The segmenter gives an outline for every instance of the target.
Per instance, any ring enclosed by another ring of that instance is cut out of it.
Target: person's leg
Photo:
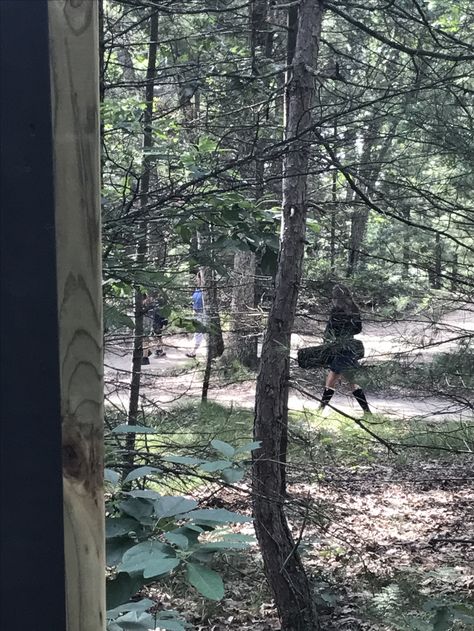
[[[371,414],[371,410],[370,410],[364,391],[356,384],[356,388],[352,390],[352,393],[355,398],[366,415],[367,414]]]
[[[204,338],[204,334],[202,330],[197,330],[194,335],[193,342],[193,350],[185,355],[193,358],[196,357],[196,353],[200,346]],[[199,326],[204,324],[204,314],[200,313],[194,313],[194,319],[199,323],[198,327]]]
[[[325,388],[322,395],[319,409],[321,410],[325,408],[330,401],[335,391],[335,385],[340,377],[340,375],[334,371],[330,370],[328,374],[326,379]]]
[[[186,353],[187,356],[192,358],[196,357],[196,353],[200,346],[202,342],[204,335],[202,332],[196,332],[194,335],[194,339],[193,350],[190,352]]]
[[[364,392],[360,386],[352,380],[352,375],[342,375],[348,383],[352,393],[356,400],[359,404],[363,411],[367,414],[371,414],[371,412]]]
[[[142,365],[146,365],[150,364],[149,357],[152,353],[150,349],[151,344],[150,341],[150,337],[152,330],[152,321],[148,316],[144,316],[143,321],[143,328],[142,349],[143,353],[142,360]]]
[[[166,356],[166,354],[163,349],[162,333],[155,333],[156,346],[155,351],[155,356],[157,357],[161,357]]]

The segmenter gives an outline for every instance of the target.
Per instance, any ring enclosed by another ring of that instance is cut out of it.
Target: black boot
[[[352,392],[353,395],[365,413],[371,414],[371,413],[365,394],[361,388],[358,388]]]
[[[322,396],[320,405],[319,409],[323,410],[330,401],[335,391],[334,389],[330,388],[325,388]]]

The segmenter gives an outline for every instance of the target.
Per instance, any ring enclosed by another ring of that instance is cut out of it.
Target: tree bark
[[[313,631],[319,628],[317,613],[308,580],[286,520],[283,504],[288,416],[288,391],[290,342],[302,269],[307,208],[307,192],[308,144],[303,132],[311,123],[311,107],[315,80],[307,68],[315,68],[323,11],[322,3],[317,0],[302,0],[299,10],[295,52],[292,62],[292,75],[288,84],[286,138],[295,138],[284,160],[283,201],[281,235],[278,269],[275,284],[275,293],[263,344],[260,370],[257,381],[254,433],[255,440],[261,441],[261,447],[253,454],[254,523],[262,554],[266,576],[270,584],[284,631]]]
[[[360,185],[365,194],[369,195],[374,189],[379,178],[393,142],[399,121],[393,122],[387,131],[385,139],[377,151],[376,149],[377,141],[381,131],[381,120],[376,120],[369,125],[364,141],[364,145],[361,156],[358,174],[361,181]],[[347,276],[352,276],[356,271],[361,259],[361,249],[366,235],[370,209],[361,201],[361,207],[355,208],[351,220],[351,230],[349,246]]]
[[[210,359],[218,358],[224,353],[224,343],[220,318],[218,296],[217,285],[215,277],[215,273],[212,267],[204,266],[200,269],[200,273],[204,295],[204,310],[206,321],[206,325],[208,329],[208,352],[210,355]]]
[[[142,175],[140,186],[140,207],[144,214],[147,213],[152,163],[150,151],[153,145],[152,123],[154,98],[154,88],[156,69],[157,44],[158,32],[158,12],[154,11],[150,17],[150,39],[145,94],[146,106],[144,114],[144,126],[143,147],[144,151]],[[132,373],[128,417],[128,424],[136,425],[138,416],[141,375],[141,364],[143,356],[144,331],[143,312],[143,299],[140,286],[135,288],[134,309],[135,324],[132,363]],[[136,259],[136,266],[138,270],[145,265],[148,245],[147,243],[148,221],[145,217],[140,224],[140,232],[138,236]],[[127,466],[124,470],[124,477],[132,467],[133,469],[134,459],[135,434],[128,433],[126,439],[126,452],[125,459]]]
[[[256,257],[252,251],[238,251],[234,257],[234,265],[232,279],[231,329],[227,351],[229,357],[237,359],[243,365],[253,370],[257,368],[257,330],[255,320],[255,291]]]
[[[237,360],[244,366],[252,370],[256,369],[258,365],[258,327],[256,326],[255,309],[257,295],[256,284],[256,276],[257,262],[255,253],[248,251],[239,251],[235,254],[232,278],[232,297],[230,331],[226,353],[229,358]],[[250,41],[252,64],[252,75],[257,76],[259,72],[256,56],[256,51],[262,48],[266,57],[270,57],[272,40],[269,36],[267,19],[268,13],[268,0],[252,0],[250,7],[250,24],[251,28]],[[255,199],[257,203],[264,196],[264,161],[258,158],[264,146],[264,140],[259,137],[256,141],[257,158],[255,162]]]

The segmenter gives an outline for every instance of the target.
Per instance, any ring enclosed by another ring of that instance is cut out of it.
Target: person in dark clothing
[[[360,350],[361,342],[353,338],[362,331],[362,326],[359,308],[354,301],[349,290],[342,285],[337,284],[333,289],[332,294],[333,307],[324,334],[325,341],[332,344],[333,350],[329,364],[330,369],[326,379],[325,388],[321,400],[320,409],[324,409],[330,401],[335,391],[335,384],[342,378],[348,382],[353,395],[361,407],[365,414],[371,414],[364,391],[352,380],[351,372],[359,367]]]
[[[142,366],[151,364],[149,358],[152,353],[151,347],[153,338],[156,343],[156,348],[154,354],[155,357],[165,357],[166,355],[163,349],[162,335],[163,329],[169,322],[161,315],[159,305],[152,297],[147,294],[143,294],[143,330],[144,332]]]

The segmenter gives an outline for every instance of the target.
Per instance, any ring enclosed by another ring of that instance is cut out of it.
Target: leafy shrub
[[[137,488],[129,491],[130,485],[140,480],[160,477],[159,467],[141,466],[131,471],[121,483],[118,471],[107,469],[105,476],[111,490],[106,506],[106,544],[108,575],[107,581],[108,631],[146,630],[154,627],[179,631],[186,629],[184,623],[172,612],[161,612],[158,616],[147,613],[153,601],[128,602],[142,587],[177,572],[201,595],[212,600],[220,600],[225,593],[221,576],[210,567],[216,553],[246,549],[252,538],[224,530],[228,524],[249,522],[251,518],[220,508],[199,508],[197,501],[181,496],[162,495],[151,488]],[[215,439],[210,443],[220,456],[219,460],[206,460],[185,456],[163,456],[166,462],[198,467],[205,472],[218,472],[228,482],[237,482],[245,474],[238,456],[259,447],[259,443],[250,443],[237,449],[225,442]],[[144,428],[128,426],[118,427],[115,432],[141,432]]]

